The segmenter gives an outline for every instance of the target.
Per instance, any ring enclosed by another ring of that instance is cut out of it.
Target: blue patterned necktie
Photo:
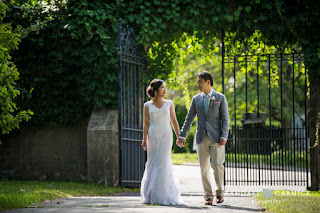
[[[205,94],[204,101],[205,112],[207,116],[208,111],[209,101],[209,95]]]

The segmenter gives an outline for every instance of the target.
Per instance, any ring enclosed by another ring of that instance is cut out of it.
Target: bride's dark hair
[[[164,82],[163,80],[159,79],[153,79],[150,83],[150,84],[147,89],[146,91],[149,97],[153,97],[155,96],[155,92],[158,91],[158,90],[160,87]]]

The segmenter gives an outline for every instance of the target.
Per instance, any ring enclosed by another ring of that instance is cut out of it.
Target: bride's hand
[[[144,151],[146,151],[146,145],[147,147],[146,141],[142,141],[141,146]]]

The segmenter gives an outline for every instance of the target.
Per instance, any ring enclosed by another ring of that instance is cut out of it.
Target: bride
[[[178,178],[175,176],[171,159],[171,150],[173,142],[173,136],[170,121],[171,121],[174,131],[178,139],[180,133],[179,126],[176,117],[173,101],[164,99],[166,95],[166,84],[163,80],[155,79],[151,81],[147,91],[148,96],[152,98],[152,100],[145,103],[144,108],[143,140],[141,145],[143,150],[147,150],[148,156],[144,173],[141,184],[141,199],[142,203],[147,204],[174,205],[185,205],[184,201],[182,200],[180,186]]]

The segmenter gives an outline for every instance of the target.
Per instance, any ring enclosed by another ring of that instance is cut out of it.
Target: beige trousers
[[[204,139],[201,143],[197,145],[197,152],[200,165],[202,182],[205,194],[204,197],[206,201],[209,198],[213,199],[213,195],[212,190],[210,176],[210,165],[212,167],[217,188],[216,193],[217,196],[223,196],[224,190],[224,168],[223,164],[225,161],[225,146],[222,146],[218,143],[213,143],[210,138],[206,135]]]

